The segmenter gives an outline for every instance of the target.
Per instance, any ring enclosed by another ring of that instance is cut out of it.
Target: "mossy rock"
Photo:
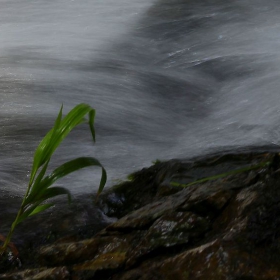
[[[203,178],[242,168],[255,165],[261,162],[272,161],[273,154],[261,153],[249,153],[247,154],[231,154],[217,155],[209,155],[203,158],[195,158],[186,161],[172,160],[164,162],[158,162],[150,167],[136,172],[129,175],[129,180],[116,185],[102,193],[98,202],[98,205],[107,216],[119,218],[152,202],[162,197],[176,193],[182,190],[182,187],[174,187],[170,182],[176,182],[182,184],[187,184]]]

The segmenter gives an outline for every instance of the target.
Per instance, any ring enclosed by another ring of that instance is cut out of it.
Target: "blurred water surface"
[[[156,1],[114,0],[52,0],[0,0],[0,187],[2,191],[17,195],[23,193],[27,183],[34,150],[43,136],[51,127],[62,103],[66,112],[80,102],[90,103],[97,111],[96,124],[97,143],[93,147],[88,129],[85,125],[72,133],[53,158],[52,167],[78,155],[95,156],[104,164],[109,176],[108,187],[117,179],[123,179],[128,173],[149,165],[156,159],[186,158],[215,151],[265,145],[277,147],[279,143],[280,59],[280,3],[273,0],[237,0],[231,1],[209,0],[162,0]],[[87,193],[97,189],[100,170],[88,169],[60,182],[74,193]]]

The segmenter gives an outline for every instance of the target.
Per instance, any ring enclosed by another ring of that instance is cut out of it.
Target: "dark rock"
[[[44,268],[34,269],[28,269],[24,271],[20,272],[5,274],[0,275],[0,279],[4,279],[11,280],[17,279],[21,280],[22,279],[30,279],[47,280],[51,279],[62,280],[70,280],[70,274],[66,267],[45,268],[43,267]]]
[[[125,280],[139,279],[143,280],[154,279],[159,279],[170,280],[168,279],[189,280],[195,279],[204,280],[248,279],[265,280],[274,280],[279,279],[280,271],[277,267],[272,267],[267,263],[258,258],[258,256],[245,251],[241,248],[239,248],[230,243],[226,243],[218,239],[186,251],[173,257],[171,257],[158,261],[156,260],[142,263],[139,267],[131,270],[115,277],[112,279]]]
[[[190,212],[171,212],[162,216],[149,228],[137,247],[133,248],[130,258],[127,260],[127,264],[131,266],[141,259],[147,258],[147,255],[162,248],[168,248],[174,246],[186,245],[192,242],[197,241],[202,238],[204,234],[209,230],[210,226],[210,222],[206,219],[195,214]]]
[[[188,188],[182,191],[178,194],[163,198],[155,202],[149,204],[127,215],[116,222],[112,224],[105,229],[110,230],[117,230],[128,231],[134,229],[146,229],[153,224],[154,221],[166,213],[174,209],[176,209],[182,204],[189,198],[191,193],[194,189],[193,186],[192,188]]]
[[[149,193],[150,197],[146,201],[136,196],[132,199],[137,202],[136,209],[101,231],[91,238],[75,242],[66,239],[49,246],[42,247],[39,253],[42,267],[37,270],[28,270],[12,274],[0,275],[1,279],[41,279],[69,279],[106,279],[110,280],[169,279],[227,280],[238,279],[275,280],[280,279],[280,187],[280,162],[277,154],[246,155],[224,156],[191,163],[181,163],[174,161],[166,165],[159,163],[149,169],[140,171],[133,181],[138,188],[143,183],[147,183],[143,188],[149,186],[153,188]],[[259,164],[257,168],[234,173],[177,190],[172,189],[171,180],[183,184],[188,183],[190,177],[200,179],[206,176],[213,176],[215,172],[226,172],[230,169],[242,168],[250,164]],[[123,186],[116,188],[118,197],[127,192]],[[159,186],[163,184],[171,186],[169,194]],[[119,216],[124,213],[123,205],[129,205],[127,200],[120,207]],[[109,201],[108,192],[103,199],[103,206]],[[134,189],[138,195],[141,191],[132,187],[129,191],[130,196]],[[270,161],[270,165],[261,165],[258,163]],[[144,179],[139,174],[150,174]],[[133,186],[133,182],[129,182],[127,186]],[[59,278],[50,272],[58,273]],[[111,189],[110,196],[115,192]]]
[[[149,168],[144,168],[143,170],[133,173],[129,177],[132,181],[127,181],[115,186],[109,190],[105,190],[100,196],[98,202],[99,206],[107,216],[119,218],[154,201],[157,194],[158,188],[168,173],[172,172],[177,170],[180,163],[176,161],[171,161],[167,163],[160,163],[156,164]],[[177,192],[182,189],[177,188]]]
[[[161,198],[179,192],[183,188],[171,186],[170,182],[175,182],[185,184],[207,177],[242,168],[249,165],[253,165],[263,161],[271,161],[275,154],[263,154],[265,153],[255,154],[252,153],[248,154],[230,154],[214,156],[209,156],[202,158],[194,158],[193,160],[183,161],[173,160],[166,162],[160,162],[150,167],[134,173],[129,176],[130,181],[124,182],[105,191],[100,195],[98,203],[99,206],[107,216],[120,218],[127,214]],[[235,183],[234,178],[226,183],[232,185],[236,188],[244,187],[244,185],[249,185],[255,182],[259,172],[253,172],[238,175]],[[245,176],[241,181],[240,176]]]

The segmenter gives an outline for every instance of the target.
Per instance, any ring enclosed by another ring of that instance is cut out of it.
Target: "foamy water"
[[[51,127],[62,102],[66,112],[80,102],[90,103],[97,111],[96,125],[97,143],[93,147],[89,132],[85,126],[72,133],[55,155],[51,167],[76,156],[96,156],[104,165],[109,175],[108,186],[112,185],[115,179],[122,179],[130,172],[149,165],[156,159],[185,158],[227,148],[236,149],[253,145],[279,145],[280,35],[280,4],[275,1],[207,1],[138,1],[134,0],[72,1],[68,0],[36,1],[17,0],[13,1],[0,1],[0,62],[1,93],[0,98],[0,175],[1,189],[21,193],[25,190],[34,151],[40,140]],[[88,169],[61,182],[75,193],[91,192],[97,188],[100,171]]]

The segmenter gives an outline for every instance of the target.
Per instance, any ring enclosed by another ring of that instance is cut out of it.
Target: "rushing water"
[[[73,157],[84,155],[97,157],[106,167],[109,177],[108,186],[112,185],[115,179],[120,179],[130,172],[149,165],[156,159],[185,158],[215,150],[232,149],[254,145],[274,145],[279,143],[280,97],[280,3],[273,0],[242,0],[237,1],[203,0],[188,1],[184,0],[117,0],[52,0],[0,0],[0,62],[0,101],[0,177],[1,189],[16,194],[24,192],[27,183],[34,150],[42,137],[51,127],[62,102],[66,112],[80,102],[90,103],[97,111],[96,125],[97,143],[93,147],[88,129],[84,126],[72,133],[55,155],[52,163],[53,167]],[[61,182],[76,194],[96,190],[100,171],[86,170]]]

